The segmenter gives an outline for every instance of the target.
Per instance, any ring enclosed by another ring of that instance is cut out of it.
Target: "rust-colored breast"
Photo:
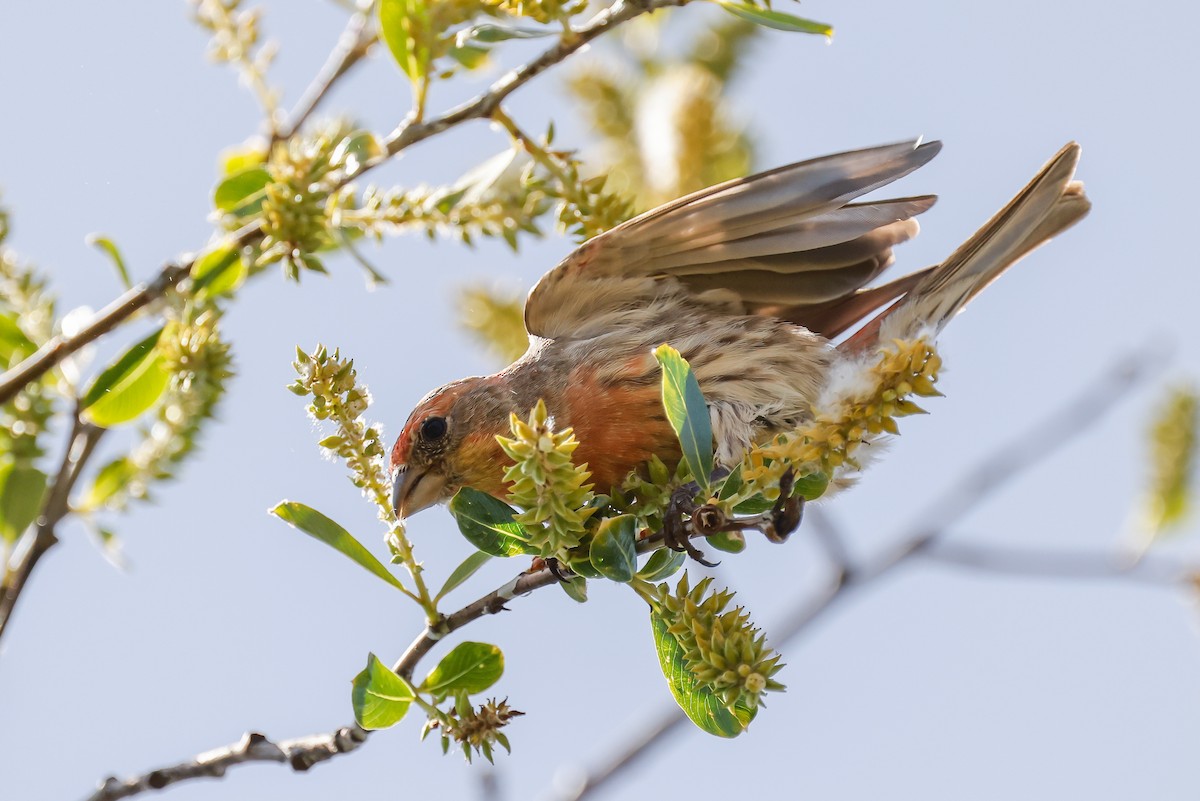
[[[573,371],[563,393],[564,408],[569,411],[569,419],[560,419],[558,427],[573,426],[580,445],[573,456],[576,464],[587,463],[597,491],[605,492],[621,483],[629,473],[656,455],[672,466],[680,457],[677,440],[665,416],[661,403],[661,392],[658,382],[610,380],[600,383],[588,368],[578,368]],[[630,378],[645,376],[641,366],[630,364]]]

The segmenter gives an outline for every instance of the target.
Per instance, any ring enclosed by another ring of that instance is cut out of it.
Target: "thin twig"
[[[321,69],[305,91],[293,112],[289,115],[290,121],[274,134],[271,144],[291,138],[300,130],[322,102],[336,82],[367,55],[371,47],[377,40],[377,34],[372,24],[372,15],[369,9],[356,13],[351,17],[336,46]]]
[[[817,532],[835,567],[834,579],[816,594],[801,601],[781,622],[767,629],[773,634],[772,641],[784,646],[803,633],[854,590],[877,585],[877,581],[918,555],[935,558],[949,547],[936,544],[960,518],[1008,483],[1009,479],[1037,464],[1094,424],[1137,384],[1137,379],[1161,365],[1156,352],[1142,351],[1122,359],[1067,403],[1006,446],[987,457],[941,495],[910,531],[882,554],[852,568],[842,538],[827,519]],[[642,731],[622,738],[623,747],[600,767],[587,774],[581,782],[556,797],[560,801],[579,801],[593,795],[614,777],[664,744],[674,733],[688,730],[686,717],[678,707],[664,705],[662,710]],[[1123,575],[1134,578],[1133,569]]]
[[[59,334],[49,340],[34,353],[0,376],[0,404],[8,402],[29,383],[39,378],[73,353],[107,333],[147,305],[162,296],[190,271],[192,262],[182,264],[170,263],[164,266],[156,278],[149,282],[136,285],[114,300],[97,314],[96,318],[83,329],[74,335]]]
[[[388,136],[385,142],[386,155],[370,167],[414,144],[470,120],[488,118],[508,95],[550,67],[556,65],[601,35],[638,16],[661,8],[685,5],[689,0],[618,0],[612,6],[599,12],[584,26],[563,35],[557,43],[532,60],[506,74],[491,85],[487,91],[435,118],[423,121],[410,117]]]
[[[194,264],[194,258],[182,263],[167,263],[153,280],[136,285],[114,300],[101,310],[89,324],[72,336],[60,335],[51,338],[33,354],[0,376],[0,404],[8,402],[27,385],[55,367],[59,363],[86,345],[105,335],[146,306],[164,296],[189,274]],[[221,244],[226,247],[242,248],[260,235],[259,224],[252,223],[235,232]]]
[[[1070,551],[1055,551],[1038,548],[966,543],[944,543],[925,550],[921,558],[953,567],[995,573],[1040,578],[1095,580],[1120,580],[1157,586],[1189,585],[1200,575],[1200,564],[1190,564],[1176,561],[1144,560],[1131,563],[1123,552]]]
[[[806,510],[804,521],[811,529],[830,562],[839,573],[844,576],[853,573],[853,561],[848,549],[846,537],[825,508],[814,504]]]
[[[11,569],[6,567],[3,580],[0,584],[0,639],[4,635],[17,603],[34,569],[42,556],[58,542],[55,528],[69,511],[69,497],[83,467],[106,430],[86,422],[81,416],[77,405],[73,415],[73,424],[68,436],[59,468],[51,485],[40,516],[24,550],[19,553]]]
[[[191,779],[223,777],[228,768],[244,763],[271,762],[286,764],[296,771],[305,771],[319,763],[356,749],[366,741],[370,733],[353,723],[326,734],[319,734],[275,743],[261,733],[249,732],[239,741],[175,764],[124,780],[111,777],[104,780],[87,801],[114,801]],[[453,631],[475,620],[504,610],[509,601],[557,581],[547,568],[519,575],[507,583],[443,619],[436,627],[428,627],[416,638],[392,669],[409,680],[418,663],[436,643]]]

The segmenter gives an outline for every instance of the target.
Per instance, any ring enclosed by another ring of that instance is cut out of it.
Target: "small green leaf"
[[[98,471],[83,502],[83,509],[94,509],[104,505],[111,498],[124,488],[134,473],[134,467],[128,456],[122,456],[110,462]]]
[[[120,279],[125,288],[132,288],[132,281],[126,263],[117,245],[109,237],[98,234],[90,234],[85,239],[86,243],[100,250],[109,257],[117,271]]]
[[[404,717],[415,695],[414,691],[406,681],[385,665],[373,653],[368,656],[367,667],[355,677],[352,684],[352,705],[356,721],[363,729],[374,730],[387,728],[396,724]]]
[[[803,476],[795,480],[793,488],[793,494],[802,497],[807,501],[812,501],[822,496],[826,491],[829,485],[829,477],[825,474],[819,472]]]
[[[662,395],[664,408],[668,418],[680,442],[685,460],[702,490],[707,492],[713,468],[713,438],[708,410],[694,373],[685,359],[671,346],[663,344],[653,352],[662,370]]]
[[[0,369],[17,363],[36,351],[37,347],[21,329],[14,314],[0,314]]]
[[[20,464],[7,459],[0,461],[0,541],[11,544],[16,541],[40,513],[47,486],[47,477],[45,473],[27,464]]]
[[[742,552],[746,546],[746,540],[744,534],[738,531],[726,531],[707,537],[706,541],[714,548],[721,551],[734,554]]]
[[[469,556],[452,572],[434,598],[435,603],[468,579],[493,557],[492,555],[481,551],[476,551]]]
[[[215,187],[213,201],[215,207],[220,211],[240,217],[244,217],[256,214],[261,210],[265,194],[265,189],[272,181],[271,175],[266,168],[258,166],[244,169],[225,178]]]
[[[199,298],[211,298],[226,294],[232,294],[244,281],[249,272],[238,250],[228,247],[217,247],[194,260],[191,272],[194,291]]]
[[[384,155],[384,149],[378,138],[374,133],[364,130],[357,130],[342,139],[335,148],[331,156],[331,163],[342,166],[347,175],[353,175],[360,171],[365,165]]]
[[[160,328],[132,347],[98,376],[83,397],[81,407],[92,422],[103,427],[111,427],[134,419],[150,408],[161,397],[171,377],[162,363],[161,353],[156,346],[164,329]]]
[[[601,521],[590,547],[590,559],[593,566],[605,577],[618,582],[628,582],[632,580],[637,570],[636,562],[637,558],[636,546],[637,522],[633,515],[621,515]]]
[[[485,493],[463,486],[450,501],[449,508],[465,538],[479,550],[491,555],[505,557],[524,554],[538,554],[538,549],[530,546],[523,526],[514,520],[517,512],[506,504]]]
[[[474,44],[456,45],[447,50],[447,55],[467,70],[474,70],[486,64],[491,51],[486,47]]]
[[[674,550],[670,548],[661,548],[654,552],[646,563],[636,574],[637,578],[650,582],[662,581],[676,573],[683,565],[686,559],[686,552]]]
[[[495,645],[476,642],[463,642],[450,651],[427,676],[420,689],[442,699],[453,693],[473,694],[481,692],[492,686],[503,675],[504,659],[501,650]]]
[[[602,578],[603,576],[595,567],[590,560],[590,555],[584,555],[580,556],[572,556],[568,562],[569,569],[582,577],[588,579]]]
[[[747,21],[763,26],[783,31],[806,33],[832,37],[835,30],[830,25],[802,18],[767,8],[763,8],[744,2],[733,2],[718,0],[719,5],[728,12]]]
[[[399,67],[414,82],[423,79],[428,69],[429,60],[430,18],[427,0],[381,0],[379,7],[380,32],[388,48]]]
[[[314,509],[301,503],[285,501],[271,509],[270,513],[296,528],[332,547],[387,583],[403,591],[403,584],[367,549],[339,524]]]
[[[577,576],[565,582],[557,582],[563,591],[573,600],[579,603],[586,603],[588,599],[587,594],[587,586],[586,579],[582,576]]]
[[[554,31],[527,27],[513,27],[484,23],[460,31],[456,36],[456,43],[461,46],[468,42],[473,41],[491,44],[514,39],[529,39],[542,38],[553,35]]]
[[[719,499],[724,500],[730,498],[742,488],[744,484],[742,473],[742,466],[739,464],[724,478],[716,492]]]
[[[731,712],[711,690],[700,687],[694,675],[686,666],[683,649],[674,637],[668,632],[666,623],[652,611],[651,616],[652,628],[661,667],[674,699],[687,716],[703,731],[724,738],[733,738],[743,733],[757,712],[737,705]]]

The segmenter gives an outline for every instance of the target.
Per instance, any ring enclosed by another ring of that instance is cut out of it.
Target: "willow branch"
[[[921,553],[923,559],[956,568],[992,573],[1050,579],[1117,580],[1159,586],[1191,585],[1200,575],[1200,565],[1172,560],[1146,559],[1131,561],[1126,552],[1075,551],[965,543],[943,543]]]
[[[167,263],[153,281],[137,284],[110,303],[85,328],[73,335],[60,334],[53,337],[34,353],[0,376],[0,404],[6,403],[31,382],[39,378],[69,356],[109,332],[153,301],[164,296],[182,278],[190,271],[192,263],[182,264]]]
[[[77,406],[73,415],[73,424],[68,436],[59,468],[51,485],[35,528],[31,535],[27,535],[24,550],[13,556],[15,560],[11,567],[6,566],[3,579],[0,583],[0,639],[4,635],[17,603],[34,569],[43,555],[57,543],[56,527],[69,511],[69,497],[84,465],[91,456],[95,447],[106,430],[83,421]]]
[[[435,118],[423,120],[410,117],[385,139],[386,158],[395,155],[409,146],[470,120],[489,118],[508,95],[551,67],[563,61],[598,37],[624,23],[641,15],[661,8],[685,5],[689,0],[618,0],[612,6],[599,12],[584,26],[564,34],[557,43],[529,62],[509,72],[492,84],[487,91]]]
[[[776,625],[767,628],[773,635],[772,640],[783,647],[807,631],[853,591],[878,585],[880,580],[918,555],[934,559],[956,552],[962,558],[967,552],[959,545],[953,549],[939,542],[955,523],[1015,477],[1049,457],[1085,431],[1091,428],[1149,373],[1161,366],[1161,359],[1156,351],[1140,351],[1120,360],[1068,402],[1002,448],[988,456],[940,495],[909,531],[881,553],[859,565],[851,562],[843,537],[830,520],[816,514],[816,535],[833,567],[833,578],[814,595],[804,599]],[[686,716],[675,706],[665,705],[642,730],[622,738],[622,748],[568,791],[555,796],[560,801],[578,801],[591,796],[619,774],[649,756],[675,733],[688,730]],[[1128,578],[1136,577],[1136,568],[1131,566],[1123,575]],[[987,570],[981,563],[969,565]]]
[[[272,144],[292,137],[299,131],[324,100],[336,82],[365,57],[377,40],[377,34],[372,23],[372,8],[357,12],[350,18],[335,47],[316,76],[307,88],[290,115],[290,121],[272,136]]]

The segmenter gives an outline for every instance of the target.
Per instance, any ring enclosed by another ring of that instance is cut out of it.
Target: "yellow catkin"
[[[899,433],[896,418],[925,411],[907,399],[910,395],[940,396],[935,385],[942,361],[931,342],[919,340],[897,340],[881,347],[878,361],[869,369],[870,391],[842,399],[833,409],[819,410],[813,420],[791,432],[750,450],[742,466],[742,477],[749,487],[775,486],[786,469],[791,466],[799,475],[820,473],[831,476],[844,468],[856,469],[855,452],[871,435]]]

